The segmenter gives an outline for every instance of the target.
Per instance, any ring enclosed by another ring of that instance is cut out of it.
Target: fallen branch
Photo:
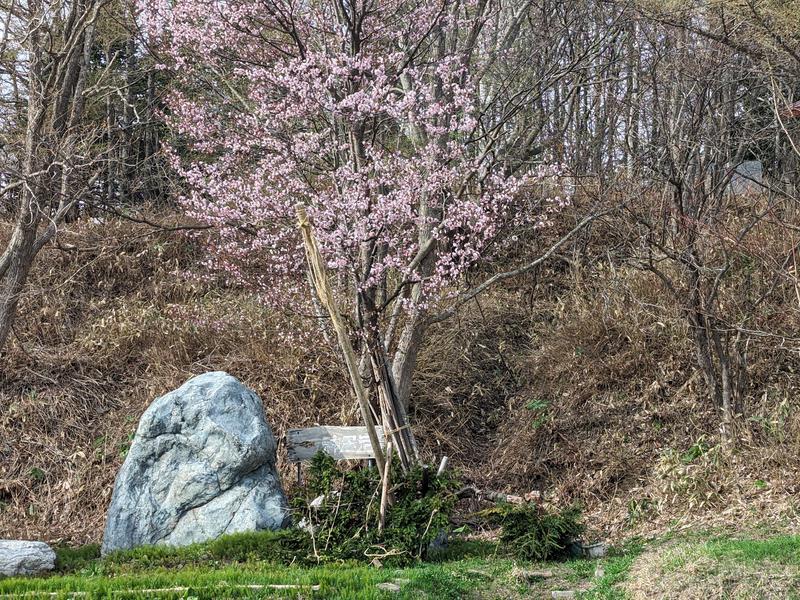
[[[487,490],[481,490],[474,486],[466,486],[459,490],[456,495],[459,499],[476,498],[480,500],[486,500],[494,502],[504,502],[514,504],[523,504],[527,501],[525,497]]]

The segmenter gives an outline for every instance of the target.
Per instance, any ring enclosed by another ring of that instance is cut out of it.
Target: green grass
[[[713,558],[720,560],[724,559],[731,560],[741,563],[749,563],[769,561],[778,564],[800,566],[800,536],[782,535],[767,539],[717,539],[707,542],[703,550],[707,554]]]
[[[800,536],[780,534],[764,538],[757,533],[753,536],[695,532],[655,543],[642,554],[640,560],[628,566],[628,572],[621,580],[628,578],[628,588],[645,597],[658,593],[665,597],[681,597],[690,592],[696,597],[748,599],[773,598],[800,598]],[[625,598],[625,593],[609,591],[605,598]]]
[[[634,562],[644,549],[644,545],[639,539],[630,542],[621,549],[613,549],[609,556],[601,562],[604,573],[595,583],[592,589],[582,594],[581,598],[596,600],[621,600],[627,598],[627,594],[621,586],[627,578]]]
[[[667,589],[680,596],[689,562],[692,566],[692,590],[718,589],[721,575],[726,583],[738,574],[736,598],[760,598],[757,588],[746,584],[753,577],[762,588],[768,580],[778,594],[800,584],[800,536],[782,535],[760,538],[738,537],[707,532],[696,532],[651,542],[635,541],[615,550],[599,561],[577,560],[525,563],[501,555],[502,546],[486,542],[454,540],[436,562],[418,563],[405,568],[379,568],[361,563],[343,563],[320,565],[287,564],[287,553],[291,552],[292,534],[266,532],[229,536],[207,543],[182,548],[150,547],[112,554],[100,560],[98,545],[57,549],[57,574],[46,577],[0,579],[0,598],[193,598],[197,599],[228,598],[422,599],[501,598],[509,600],[547,596],[551,590],[577,590],[580,598],[599,600],[622,600],[629,597],[626,587],[635,586],[640,590]],[[551,570],[553,577],[529,582],[520,576],[520,570]],[[401,587],[398,593],[382,590],[376,586],[389,581]],[[271,585],[298,586],[286,589],[245,587]],[[603,575],[595,578],[595,569],[600,564]],[[797,598],[788,591],[780,597]]]
[[[290,532],[229,535],[211,542],[181,548],[147,547],[112,554],[101,560],[96,544],[75,549],[57,548],[57,574],[46,577],[0,579],[0,598],[197,598],[322,598],[331,599],[428,598],[432,599],[491,598],[519,599],[557,589],[587,588],[593,579],[595,562],[585,560],[569,560],[561,562],[523,563],[499,555],[500,547],[494,543],[454,540],[435,562],[420,563],[404,568],[379,568],[361,563],[345,563],[320,565],[286,564],[293,540]],[[554,577],[546,580],[525,581],[516,574],[520,568],[553,571]],[[383,591],[377,585],[385,582],[393,582],[400,587],[400,592]],[[300,586],[290,589],[279,589],[244,587],[269,585]]]
[[[0,599],[9,594],[18,597],[43,598],[54,592],[57,598],[70,598],[72,592],[81,592],[83,598],[194,598],[201,599],[224,598],[320,598],[341,599],[418,598],[453,599],[468,598],[477,589],[485,589],[490,586],[499,590],[515,584],[510,574],[515,563],[505,559],[466,558],[459,560],[425,564],[401,569],[385,569],[353,564],[329,565],[317,567],[285,566],[267,562],[247,562],[229,565],[190,566],[178,569],[158,567],[126,572],[121,568],[98,561],[88,563],[77,573],[38,578],[11,578],[0,581]],[[286,590],[264,589],[259,590],[235,586],[276,585],[302,586]],[[385,592],[376,586],[384,582],[396,582],[401,588],[400,593]]]
[[[347,599],[371,599],[384,598],[392,594],[376,588],[377,584],[395,579],[408,580],[400,597],[413,597],[415,592],[422,592],[435,598],[463,598],[478,580],[466,573],[466,563],[459,565],[426,565],[399,570],[377,569],[364,566],[348,565],[316,567],[301,567],[283,566],[267,563],[244,563],[216,568],[211,566],[201,568],[193,567],[176,570],[160,568],[148,569],[132,574],[84,573],[43,578],[7,579],[0,582],[0,596],[11,593],[35,598],[46,596],[35,592],[56,593],[58,598],[70,598],[70,592],[83,592],[88,598],[181,598],[192,597],[200,599],[226,598],[303,597]],[[283,590],[240,587],[238,586],[291,585],[300,587]],[[154,588],[167,591],[154,592]]]
[[[60,573],[65,573],[77,571],[87,566],[100,557],[100,544],[90,544],[79,548],[61,547],[55,548],[56,556],[56,571]]]
[[[724,535],[709,536],[705,539],[700,539],[696,533],[678,542],[664,553],[660,568],[667,573],[681,570],[688,564],[703,558],[709,558],[720,563],[734,563],[742,565],[751,565],[764,562],[783,565],[800,566],[800,536],[780,535],[765,539],[736,538]]]

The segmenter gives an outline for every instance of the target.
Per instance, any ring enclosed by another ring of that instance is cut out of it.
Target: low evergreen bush
[[[279,531],[250,532],[223,536],[218,539],[185,547],[149,546],[113,553],[100,560],[98,545],[58,550],[58,570],[63,573],[80,572],[126,573],[155,568],[164,569],[225,565],[233,563],[264,562],[287,565],[308,565],[350,562],[377,563],[388,566],[402,566],[440,553],[450,528],[450,520],[458,498],[459,482],[451,475],[437,476],[422,466],[403,474],[397,463],[392,466],[391,492],[393,502],[387,509],[384,528],[379,532],[381,480],[377,469],[350,469],[319,452],[309,466],[306,487],[291,500],[297,526]],[[571,543],[584,530],[577,507],[550,513],[535,503],[522,505],[500,504],[479,513],[489,524],[501,527],[500,541],[503,553],[528,561],[550,560],[566,553]]]
[[[380,506],[380,475],[376,469],[350,470],[342,467],[326,454],[318,453],[313,459],[309,469],[305,497],[294,498],[294,506],[303,516],[303,525],[311,535],[313,557],[320,562],[335,560],[376,560],[389,564],[403,564],[426,557],[435,541],[441,541],[449,528],[450,518],[457,499],[458,482],[450,475],[436,476],[422,466],[403,474],[397,463],[392,466],[391,490],[394,502],[387,509],[384,531],[379,532]],[[321,497],[319,501],[312,507],[313,499]]]
[[[581,521],[581,511],[575,506],[556,512],[550,512],[535,503],[515,504],[501,503],[494,507],[481,512],[491,523],[501,526],[500,541],[505,552],[519,559],[529,561],[551,560],[566,555],[573,541],[584,532],[585,527]]]

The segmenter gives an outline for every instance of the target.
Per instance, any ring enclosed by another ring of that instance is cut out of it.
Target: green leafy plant
[[[547,422],[549,415],[549,410],[550,402],[547,400],[536,398],[526,404],[526,409],[533,412],[536,416],[532,424],[533,429],[537,429]]]
[[[536,398],[526,403],[526,409],[532,411],[537,412],[542,411],[548,408],[549,402],[546,400]]]
[[[119,443],[117,446],[120,458],[125,459],[130,449],[132,443],[135,437],[135,433],[131,431],[126,437],[124,441]]]
[[[46,477],[45,471],[40,468],[36,467],[29,468],[29,475],[32,480],[36,482],[42,482]]]
[[[85,568],[95,561],[100,558],[100,544],[90,544],[79,548],[61,547],[55,548],[56,558],[56,570],[59,572],[74,572]]]
[[[702,456],[711,448],[705,439],[702,435],[686,452],[681,455],[681,459],[684,464],[692,463],[693,461]]]

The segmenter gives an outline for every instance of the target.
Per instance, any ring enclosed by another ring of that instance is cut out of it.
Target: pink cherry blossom
[[[254,287],[270,305],[310,312],[304,253],[293,208],[298,201],[306,205],[333,280],[344,299],[367,294],[388,306],[397,301],[407,314],[446,304],[476,264],[487,259],[520,228],[546,227],[552,213],[568,205],[568,196],[545,197],[543,184],[560,176],[559,167],[545,164],[511,170],[493,148],[492,136],[503,123],[488,107],[480,91],[481,56],[459,44],[472,29],[486,33],[475,44],[479,48],[491,43],[490,19],[479,16],[475,2],[384,0],[360,3],[283,0],[141,0],[141,22],[152,44],[162,47],[164,65],[174,73],[176,85],[168,100],[168,122],[175,138],[171,161],[187,190],[180,201],[190,216],[214,228],[205,238],[208,250],[205,266],[229,281]],[[424,261],[414,259],[429,239],[436,242]],[[416,293],[388,294],[407,281]]]

